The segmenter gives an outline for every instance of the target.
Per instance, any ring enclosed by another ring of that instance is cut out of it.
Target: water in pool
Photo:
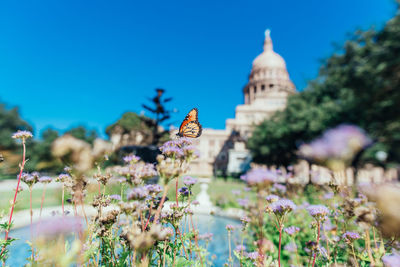
[[[196,215],[194,218],[194,222],[201,234],[208,233],[213,233],[212,241],[208,245],[208,249],[210,256],[215,255],[212,261],[214,266],[222,266],[226,263],[229,256],[228,241],[227,231],[225,227],[228,223],[238,228],[234,233],[232,240],[232,249],[234,249],[236,244],[240,242],[238,233],[240,228],[240,222],[236,220],[216,216],[204,215]],[[11,231],[9,236],[20,239],[16,241],[9,247],[10,253],[10,257],[7,262],[7,265],[11,267],[17,267],[24,266],[27,262],[26,258],[30,257],[29,246],[25,243],[28,238],[29,240],[30,232],[29,227],[25,227]]]

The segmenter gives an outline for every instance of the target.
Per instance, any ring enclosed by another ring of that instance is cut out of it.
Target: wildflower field
[[[161,153],[157,158],[157,164],[145,163],[134,154],[123,157],[125,165],[104,169],[99,161],[96,171],[89,176],[69,166],[54,179],[36,172],[28,173],[24,171],[26,160],[26,140],[33,136],[29,131],[19,131],[12,136],[21,143],[22,151],[18,184],[25,183],[29,190],[20,193],[19,186],[15,189],[9,210],[4,209],[3,216],[1,247],[1,261],[6,264],[8,258],[19,257],[9,253],[8,247],[16,240],[9,234],[13,226],[13,214],[17,201],[23,193],[24,208],[30,208],[31,225],[29,238],[30,256],[26,262],[31,266],[213,266],[213,256],[206,246],[212,239],[212,233],[200,233],[193,221],[193,209],[200,204],[196,200],[198,178],[185,175],[197,153],[190,139],[183,137],[168,141],[159,148]],[[361,129],[347,124],[328,131],[320,138],[300,148],[304,156],[331,167],[334,178],[328,184],[307,185],[296,183],[296,174],[290,166],[287,170],[276,169],[254,168],[241,177],[242,182],[228,182],[229,187],[218,186],[211,192],[226,195],[229,200],[225,205],[241,210],[245,215],[241,217],[241,227],[226,225],[226,239],[229,249],[225,262],[225,266],[398,266],[400,257],[397,253],[400,221],[398,217],[399,189],[396,184],[370,185],[345,184],[338,178],[344,175],[343,169],[356,153],[371,142]],[[44,202],[56,208],[51,219],[40,219]],[[32,199],[36,199],[35,207],[40,207],[39,221],[33,225]],[[52,182],[61,183],[61,189],[46,191],[46,185]],[[85,204],[89,204],[96,209],[95,216],[86,216]],[[41,194],[31,194],[38,183],[43,184]],[[149,179],[159,176],[158,184],[148,183]],[[66,212],[65,203],[71,203],[73,212]],[[50,194],[55,199],[45,202]],[[218,199],[214,197],[213,202],[218,205]]]

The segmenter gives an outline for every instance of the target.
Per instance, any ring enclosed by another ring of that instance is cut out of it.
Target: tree
[[[32,127],[25,121],[20,117],[18,108],[14,107],[15,108],[8,109],[4,103],[0,103],[0,150],[11,150],[16,148],[16,141],[11,138],[12,134],[18,130],[25,130],[32,131]]]
[[[320,135],[327,129],[342,123],[350,123],[363,127],[376,143],[360,159],[360,164],[367,162],[377,163],[376,150],[384,150],[388,156],[384,163],[395,163],[400,161],[400,112],[399,106],[400,100],[400,58],[393,55],[400,55],[400,15],[396,15],[379,31],[372,30],[356,32],[351,39],[345,43],[343,49],[328,58],[320,70],[319,77],[310,83],[304,91],[296,95],[289,97],[287,107],[284,111],[276,113],[271,120],[261,123],[255,130],[248,144],[253,154],[254,160],[260,163],[289,165],[297,160],[296,154],[298,146],[304,142],[308,142]]]
[[[169,119],[171,111],[167,110],[165,106],[165,103],[169,102],[173,99],[171,98],[167,98],[163,99],[163,95],[165,91],[164,89],[158,88],[156,89],[157,95],[153,98],[149,100],[153,103],[153,107],[149,107],[148,105],[143,104],[142,106],[147,110],[151,112],[155,117],[153,121],[152,127],[153,131],[153,139],[152,143],[153,145],[157,145],[160,141],[160,139],[169,133],[169,130],[161,130],[159,126],[162,123]]]

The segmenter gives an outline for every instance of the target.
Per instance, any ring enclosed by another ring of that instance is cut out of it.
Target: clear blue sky
[[[321,60],[334,53],[333,43],[342,44],[350,33],[359,28],[366,29],[373,25],[379,28],[395,14],[395,2],[391,0],[337,0],[333,1],[309,0],[217,1],[213,0],[193,1],[182,0],[170,1],[125,1],[81,0],[15,1],[0,1],[0,101],[6,102],[11,106],[19,106],[24,119],[34,125],[36,133],[47,126],[64,129],[81,124],[98,129],[103,135],[105,127],[118,119],[124,111],[142,112],[141,103],[154,94],[153,90],[157,87],[165,88],[174,99],[170,107],[180,110],[173,117],[176,126],[190,108],[198,107],[200,111],[200,122],[207,128],[224,128],[225,119],[233,117],[236,105],[243,103],[242,88],[246,84],[252,61],[262,50],[265,29],[270,28],[275,50],[285,58],[289,73],[298,90],[302,90],[309,80],[316,77]]]

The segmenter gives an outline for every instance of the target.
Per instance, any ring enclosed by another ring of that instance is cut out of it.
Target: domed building
[[[295,94],[295,87],[289,77],[284,59],[280,55],[273,51],[273,46],[269,30],[265,31],[264,51],[254,59],[251,72],[249,76],[249,81],[243,90],[244,94],[244,105],[237,105],[234,119],[228,119],[226,122],[226,128],[230,131],[236,131],[240,132],[241,136],[246,139],[251,134],[253,126],[261,122],[272,115],[275,111],[285,109],[287,98],[290,94]]]
[[[191,172],[194,174],[206,176],[215,175],[227,175],[238,174],[246,170],[251,160],[249,151],[246,148],[246,141],[253,131],[254,126],[271,117],[276,111],[284,109],[286,106],[288,96],[296,92],[295,86],[290,79],[286,66],[285,60],[273,50],[273,46],[269,30],[265,30],[264,51],[254,59],[248,82],[243,90],[244,96],[244,104],[237,106],[235,112],[235,118],[226,120],[226,130],[204,129],[201,138],[196,140],[200,153],[200,158],[194,162]]]

